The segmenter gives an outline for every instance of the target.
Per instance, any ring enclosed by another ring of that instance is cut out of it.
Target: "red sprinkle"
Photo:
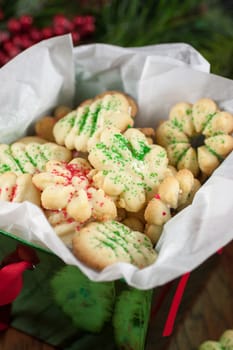
[[[15,185],[14,187],[13,185],[11,196],[10,201],[13,201],[16,193],[17,187],[17,185]]]
[[[159,199],[161,199],[160,195],[158,194],[157,193],[154,197],[154,198]]]
[[[87,197],[88,199],[92,199],[92,193],[88,192],[87,193]]]
[[[166,212],[162,212],[162,215],[165,216],[166,214]]]

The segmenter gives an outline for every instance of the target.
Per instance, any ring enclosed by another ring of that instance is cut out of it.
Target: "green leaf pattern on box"
[[[113,282],[103,282],[99,283],[91,281],[74,266],[66,266],[52,279],[51,283],[53,290],[54,298],[61,307],[65,313],[71,317],[74,324],[79,328],[92,332],[99,332],[103,327],[106,321],[110,321],[115,298],[115,287]]]

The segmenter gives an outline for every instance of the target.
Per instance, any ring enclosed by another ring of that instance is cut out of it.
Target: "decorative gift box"
[[[64,349],[88,349],[94,346],[98,348],[144,349],[153,289],[189,272],[205,261],[212,254],[232,240],[233,177],[232,172],[233,157],[231,153],[227,158],[195,195],[193,203],[166,223],[160,239],[155,248],[159,255],[154,264],[142,269],[127,263],[118,263],[97,272],[81,263],[55,234],[41,210],[30,202],[18,203],[1,202],[0,211],[0,260],[2,260],[2,278],[0,290],[7,295],[5,274],[13,269],[13,280],[17,274],[15,294],[1,302],[2,308],[9,308],[12,300],[12,325],[51,344],[60,346]],[[0,74],[3,88],[0,92],[0,143],[10,143],[31,132],[35,121],[61,104],[74,107],[84,100],[92,97],[101,92],[109,90],[121,90],[135,98],[139,107],[139,112],[136,118],[136,125],[155,128],[159,121],[166,118],[170,109],[176,102],[185,101],[193,102],[202,97],[209,97],[216,101],[220,108],[233,112],[233,82],[229,80],[209,73],[209,64],[195,49],[185,44],[167,44],[141,48],[124,48],[101,44],[94,44],[72,48],[70,36],[62,36],[42,42],[25,51],[1,69]],[[24,274],[23,287],[21,291],[21,272],[28,269]],[[25,260],[27,265],[16,265]]]

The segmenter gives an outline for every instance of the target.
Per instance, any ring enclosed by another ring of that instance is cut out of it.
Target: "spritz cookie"
[[[23,174],[17,175],[14,173],[8,172],[0,175],[0,200],[4,201],[15,202],[19,203],[20,202],[29,201],[34,204],[40,206],[40,191],[36,188],[32,182],[32,174]]]
[[[33,175],[33,182],[37,188],[42,191],[41,200],[43,208],[55,210],[66,210],[69,216],[79,222],[83,222],[93,218],[101,221],[115,218],[117,214],[116,207],[113,199],[106,195],[102,189],[98,189],[94,186],[91,174],[92,169],[89,163],[85,159],[77,158],[68,163],[56,161],[49,161],[46,165],[46,171]]]
[[[104,190],[108,195],[116,197],[118,207],[124,208],[128,211],[136,212],[143,208],[148,198],[152,197],[156,190],[158,185],[163,178],[167,170],[168,159],[165,149],[157,145],[149,145],[145,135],[137,129],[130,128],[122,135],[117,129],[105,129],[100,135],[99,142],[93,147],[90,150],[88,158],[90,162],[97,171],[93,178],[96,185]]]
[[[49,160],[70,161],[72,157],[71,151],[62,146],[60,146],[54,143],[20,142],[16,142],[10,145],[4,144],[0,144],[0,173],[11,172],[18,174],[28,173],[31,174],[45,170],[45,165]]]
[[[124,262],[133,264],[140,268],[145,267],[155,262],[157,255],[154,249],[149,238],[145,235],[137,231],[133,231],[126,226],[116,221],[111,220],[104,223],[98,223],[94,222],[88,224],[75,234],[72,241],[73,250],[74,254],[77,258],[88,266],[96,270],[101,270],[108,266],[117,262]]]
[[[208,176],[218,167],[221,162],[233,149],[233,137],[230,135],[233,130],[233,116],[229,113],[224,111],[220,111],[214,101],[208,98],[202,98],[193,104],[182,102],[175,105],[170,111],[169,120],[162,122],[156,130],[156,142],[167,149],[170,164],[180,169],[186,168],[190,170],[196,177],[200,172]]]
[[[191,171],[187,169],[182,169],[174,175],[167,176],[161,183],[158,188],[158,190],[153,199],[150,200],[145,210],[144,216],[147,223],[145,229],[145,233],[151,240],[154,245],[157,242],[162,232],[164,224],[173,216],[182,209],[191,203],[194,196],[197,191],[201,186],[199,180],[195,179]]]
[[[127,127],[133,125],[133,118],[131,114],[132,109],[129,101],[123,93],[117,92],[106,94],[97,96],[94,100],[85,101],[75,110],[74,110],[58,121],[53,128],[53,132],[56,142],[61,145],[65,145],[70,150],[76,149],[77,151],[86,152],[95,144],[99,134],[103,129],[111,127],[117,128],[121,131],[125,131]]]

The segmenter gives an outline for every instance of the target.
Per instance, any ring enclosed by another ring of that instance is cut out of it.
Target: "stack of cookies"
[[[134,127],[134,121],[138,108],[136,102],[130,97],[122,92],[108,91],[82,103],[74,110],[61,106],[54,111],[54,116],[47,116],[39,120],[35,126],[36,136],[24,138],[10,145],[0,144],[0,199],[15,202],[29,201],[41,207],[49,222],[65,244],[71,248],[75,256],[86,265],[96,270],[101,270],[114,263],[119,262],[131,263],[139,268],[145,267],[155,262],[157,254],[154,248],[163,230],[164,224],[178,212],[191,203],[196,192],[204,181],[233,149],[233,139],[230,134],[233,129],[233,116],[226,112],[220,111],[214,101],[207,99],[201,99],[194,104],[180,103],[172,108],[168,120],[153,128],[149,127],[140,129]]]

